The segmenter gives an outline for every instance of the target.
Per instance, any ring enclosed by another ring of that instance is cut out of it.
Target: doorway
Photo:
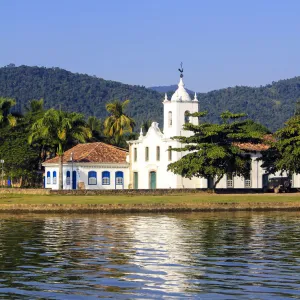
[[[138,189],[138,172],[134,172],[133,175],[134,175],[133,178],[133,187],[134,189]]]
[[[73,171],[72,174],[72,189],[75,190],[76,190],[77,184],[77,175],[76,171]]]
[[[150,189],[156,189],[156,173],[155,171],[151,171],[150,174]]]

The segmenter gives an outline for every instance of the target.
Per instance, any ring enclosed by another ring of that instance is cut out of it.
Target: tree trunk
[[[223,175],[220,176],[216,178],[218,179],[214,182],[213,188],[213,192],[215,193],[216,187],[217,185],[223,177]]]
[[[63,154],[61,155],[59,155],[59,190],[63,190]]]

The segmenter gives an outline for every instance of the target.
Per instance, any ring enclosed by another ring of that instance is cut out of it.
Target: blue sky
[[[33,0],[0,0],[1,17],[0,22],[0,67],[10,63],[51,67],[60,67],[74,72],[85,73],[106,79],[147,86],[176,84],[179,76],[177,69],[183,60],[186,87],[201,92],[238,85],[260,86],[278,80],[300,75],[300,1],[296,0],[204,0],[80,0],[53,0],[49,1]]]

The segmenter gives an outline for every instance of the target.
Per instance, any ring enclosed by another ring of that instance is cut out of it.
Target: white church
[[[128,141],[129,151],[99,142],[93,143],[79,144],[65,152],[63,164],[63,189],[150,189],[203,188],[212,187],[212,182],[204,178],[195,177],[191,179],[184,178],[166,170],[169,163],[179,160],[186,153],[170,151],[171,148],[182,148],[180,142],[170,139],[175,136],[190,136],[192,132],[183,130],[184,123],[189,122],[198,125],[198,118],[186,116],[187,112],[192,113],[200,111],[196,92],[193,100],[185,89],[182,73],[177,89],[169,100],[166,94],[163,102],[164,116],[163,133],[157,123],[153,122],[147,133],[141,130],[138,140]],[[250,176],[246,178],[226,176],[218,183],[217,188],[262,188],[268,177],[257,158],[261,156],[260,152],[266,149],[267,145],[240,144],[241,149],[253,151]],[[58,189],[58,156],[44,162],[45,172],[45,188]],[[300,186],[300,179],[298,175],[293,180],[295,186]]]

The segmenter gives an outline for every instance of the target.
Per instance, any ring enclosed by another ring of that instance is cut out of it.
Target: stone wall
[[[40,195],[49,195],[51,191],[50,189],[34,189],[16,188],[0,188],[0,194],[23,194]]]
[[[152,189],[154,190],[148,189],[126,189],[124,190],[51,190],[50,193],[52,195],[127,195],[131,196],[152,195],[172,195],[181,194],[202,193],[200,192],[206,193],[211,191],[207,189]],[[233,194],[260,193],[262,192],[262,189],[217,189],[216,192],[222,194],[224,193]]]

